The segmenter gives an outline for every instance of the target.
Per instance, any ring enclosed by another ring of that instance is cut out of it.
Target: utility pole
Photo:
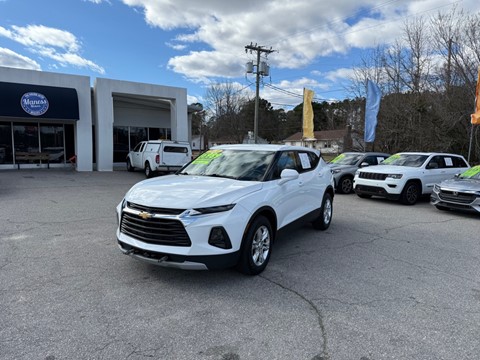
[[[247,73],[256,73],[256,91],[255,104],[254,127],[254,143],[257,144],[258,142],[258,124],[259,102],[259,92],[260,76],[269,76],[269,66],[264,62],[260,63],[261,53],[266,53],[267,55],[275,51],[271,47],[267,49],[263,46],[259,46],[256,44],[251,43],[250,45],[245,46],[245,51],[247,52],[250,50],[251,53],[256,51],[257,53],[256,65],[253,65],[253,62],[247,62]],[[256,66],[256,72],[253,71],[254,66]]]

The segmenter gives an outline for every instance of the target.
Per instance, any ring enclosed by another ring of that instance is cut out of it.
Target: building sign
[[[24,94],[21,99],[21,105],[24,111],[29,114],[33,116],[39,116],[45,114],[49,107],[49,103],[47,99],[43,94],[35,92],[30,92]]]
[[[41,119],[62,121],[67,120],[79,121],[79,109],[78,98],[76,89],[63,87],[29,84],[2,82],[0,80],[0,117],[24,119],[34,118],[37,120]]]

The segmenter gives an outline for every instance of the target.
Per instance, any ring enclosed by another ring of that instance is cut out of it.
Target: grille
[[[137,204],[131,202],[127,202],[127,206],[132,209],[134,209],[140,211],[144,211],[150,213],[166,215],[178,215],[185,211],[185,209],[179,209],[163,208],[159,208],[149,207]]]
[[[447,190],[441,190],[439,194],[440,199],[444,201],[449,201],[464,204],[469,204],[475,201],[476,197],[475,195]]]
[[[360,172],[359,177],[359,178],[375,180],[385,180],[387,176],[387,174],[375,173],[364,172]]]
[[[191,241],[182,223],[178,220],[157,218],[143,219],[136,215],[124,212],[122,216],[120,229],[122,233],[147,243],[159,245],[176,246],[191,246]]]

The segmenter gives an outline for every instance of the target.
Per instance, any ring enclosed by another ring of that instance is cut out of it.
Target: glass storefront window
[[[148,133],[148,128],[138,127],[130,127],[130,149],[133,149],[139,142],[143,141],[148,140],[148,138],[147,131]]]
[[[13,164],[13,155],[12,138],[12,134],[11,123],[0,122],[0,164]]]
[[[129,131],[128,127],[113,127],[113,140],[114,145],[113,154],[113,162],[116,163],[125,162],[129,151]]]
[[[43,125],[43,123],[40,127],[40,140],[42,152],[46,152],[50,154],[50,163],[65,163],[64,135],[64,130],[63,125],[59,125],[49,124]]]
[[[22,152],[39,152],[38,124],[22,123],[15,123],[13,127],[14,137],[15,151]]]

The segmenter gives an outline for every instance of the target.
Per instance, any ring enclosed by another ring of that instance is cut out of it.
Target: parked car
[[[245,274],[257,274],[264,270],[269,260],[277,232],[288,225],[301,220],[311,222],[316,229],[325,230],[331,223],[333,212],[334,182],[330,169],[320,155],[319,150],[283,145],[225,145],[212,148],[198,157],[179,172],[161,177],[142,181],[133,186],[127,193],[116,209],[119,223],[116,234],[121,251],[138,259],[159,265],[187,269],[214,269],[235,266]]]
[[[438,184],[435,184],[430,199],[432,205],[441,210],[463,210],[467,211],[480,212],[480,164],[471,168],[459,175],[451,179],[445,180]]]
[[[395,154],[384,160],[381,165],[360,169],[356,172],[354,180],[354,189],[358,196],[364,198],[369,198],[373,196],[378,196],[400,201],[402,203],[408,205],[414,205],[422,195],[426,195],[431,194],[434,184],[453,177],[457,174],[466,170],[470,167],[464,157],[460,155],[443,153],[411,152],[404,152]]]
[[[353,181],[355,173],[358,169],[368,166],[377,165],[382,161],[390,156],[389,154],[378,152],[346,152],[339,155],[329,162],[329,166],[331,167],[334,178],[336,192],[346,194],[353,192]]]
[[[192,159],[192,151],[189,143],[165,140],[158,140],[154,141],[143,141],[136,145],[134,149],[128,153],[126,160],[127,171],[134,171],[136,168],[141,169],[145,172],[146,177],[149,178],[154,174],[160,172],[166,173],[180,170],[180,169]]]

